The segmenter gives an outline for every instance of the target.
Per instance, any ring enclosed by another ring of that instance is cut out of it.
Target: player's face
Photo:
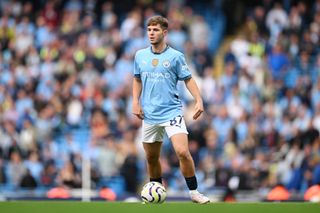
[[[148,36],[149,40],[152,45],[157,45],[163,42],[165,36],[167,32],[167,30],[163,30],[160,26],[160,24],[156,24],[158,25],[151,25],[147,27]]]

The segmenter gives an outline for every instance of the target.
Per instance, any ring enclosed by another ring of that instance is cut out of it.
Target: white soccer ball
[[[149,204],[149,203],[154,204],[159,204],[164,202],[166,198],[166,190],[164,186],[161,183],[157,182],[147,182],[143,187],[141,193],[141,198],[143,202]]]

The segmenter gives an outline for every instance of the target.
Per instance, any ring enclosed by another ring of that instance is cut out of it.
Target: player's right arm
[[[142,90],[142,86],[141,79],[136,77],[134,77],[133,80],[133,92],[132,109],[132,113],[138,117],[138,118],[142,120],[144,118],[144,114],[140,103],[140,98]]]
[[[132,113],[142,120],[144,118],[144,114],[142,109],[140,101],[140,97],[142,92],[142,88],[141,75],[139,55],[141,54],[141,51],[138,51],[135,56],[134,62],[134,66],[133,75],[134,73],[133,82],[133,91],[132,98],[133,96],[132,105]]]

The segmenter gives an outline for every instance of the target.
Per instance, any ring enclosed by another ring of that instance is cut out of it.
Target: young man
[[[195,176],[195,169],[193,160],[188,148],[188,142],[187,131],[183,115],[181,102],[176,87],[178,80],[183,80],[187,88],[195,99],[195,112],[192,119],[197,119],[204,110],[201,96],[197,85],[191,75],[183,54],[167,45],[165,41],[165,37],[168,32],[168,20],[161,16],[154,16],[149,19],[147,23],[147,30],[148,36],[151,46],[136,52],[134,64],[133,93],[133,114],[144,121],[142,122],[143,140],[143,146],[146,154],[148,171],[150,176],[150,181],[162,182],[161,173],[161,167],[159,159],[163,138],[165,132],[171,140],[174,149],[178,157],[181,171],[186,181],[188,187],[190,191],[190,195],[193,202],[204,204],[211,202],[208,198],[197,191],[197,180]]]

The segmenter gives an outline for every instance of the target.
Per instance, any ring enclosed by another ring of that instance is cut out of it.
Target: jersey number
[[[181,123],[182,123],[183,116],[180,115],[174,118],[175,119],[170,120],[170,125],[173,126],[181,127]]]

